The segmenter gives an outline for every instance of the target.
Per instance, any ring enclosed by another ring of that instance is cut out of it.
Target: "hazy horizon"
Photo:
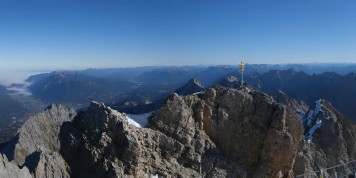
[[[220,66],[235,66],[237,67],[239,65],[240,61],[239,61],[235,64],[212,64],[190,65],[159,65],[151,66],[147,65],[135,66],[119,66],[95,67],[69,68],[60,68],[40,69],[36,68],[34,69],[28,68],[30,69],[7,69],[0,67],[0,85],[3,85],[8,86],[15,83],[24,83],[27,78],[32,75],[51,72],[56,71],[73,71],[91,69],[114,69],[127,68],[150,67],[196,67],[203,66],[201,67]],[[356,63],[332,62],[310,63],[286,63],[266,64],[262,64],[250,63],[247,61],[243,61],[247,64],[256,65],[282,65],[280,66],[287,65],[311,65],[309,66],[317,65],[315,66],[322,65],[330,65],[341,66],[356,65]]]

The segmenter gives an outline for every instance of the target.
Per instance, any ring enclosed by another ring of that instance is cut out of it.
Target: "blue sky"
[[[298,63],[321,62],[356,62],[356,1],[344,0],[256,0],[237,1],[209,0],[33,0],[1,0],[0,5],[0,69],[42,70],[51,69],[72,69],[92,67],[113,67],[155,65],[186,65],[209,64],[236,64],[242,59],[249,63]]]

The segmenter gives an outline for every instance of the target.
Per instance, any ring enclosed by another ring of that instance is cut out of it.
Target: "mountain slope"
[[[130,86],[129,82],[124,82],[124,81],[116,83],[110,82],[106,80],[85,75],[79,73],[67,72],[52,72],[49,76],[38,79],[37,81],[31,84],[29,88],[33,95],[38,98],[42,99],[44,101],[52,103],[54,102],[65,103],[69,103],[82,104],[90,102],[92,100],[98,100],[105,101],[109,100],[113,98],[125,88],[131,87]]]

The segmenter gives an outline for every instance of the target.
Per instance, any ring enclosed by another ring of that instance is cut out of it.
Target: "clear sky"
[[[244,1],[206,0],[0,0],[0,69],[33,69],[37,70],[87,68],[157,65],[235,64],[242,59],[250,63],[298,63],[321,62],[356,62],[356,1],[352,0],[248,0]]]

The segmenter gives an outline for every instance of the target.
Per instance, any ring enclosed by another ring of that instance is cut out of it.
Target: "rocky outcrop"
[[[32,178],[32,176],[27,168],[25,167],[21,169],[14,163],[13,162],[9,162],[6,156],[1,154],[0,155],[0,177],[5,178]]]
[[[31,117],[27,120],[19,130],[17,136],[12,140],[5,144],[1,150],[18,165],[28,167],[32,174],[36,177],[69,177],[68,167],[59,153],[59,151],[61,144],[58,137],[61,126],[66,121],[70,121],[77,113],[72,109],[68,109],[61,105],[51,104],[45,111]]]
[[[52,104],[45,111],[33,116],[29,118],[19,130],[18,137],[18,141],[15,146],[14,159],[17,164],[23,164],[27,156],[39,150],[46,151],[59,151],[60,147],[60,142],[58,138],[60,128],[65,121],[69,121],[77,114],[74,110],[63,107],[65,106]]]
[[[62,143],[61,153],[70,166],[73,177],[148,177],[156,174],[166,177],[200,177],[199,173],[180,164],[178,160],[183,151],[184,146],[178,141],[152,129],[138,128],[128,123],[125,115],[109,108],[102,104],[93,102],[87,110],[79,113],[73,122],[68,122],[63,125],[60,136]]]
[[[292,111],[284,106],[275,102],[272,98],[261,92],[244,88],[240,90],[216,87],[206,91],[205,94],[182,97],[177,95],[172,95],[161,109],[157,116],[153,118],[151,123],[155,129],[159,130],[169,136],[175,138],[180,142],[186,145],[192,145],[193,149],[196,132],[200,129],[206,133],[214,144],[213,146],[228,158],[234,163],[236,172],[232,173],[227,170],[227,177],[290,177],[294,174],[292,170],[299,142],[302,137],[303,129],[296,114]],[[193,155],[189,162],[200,164],[199,159],[193,159],[195,156],[199,158],[201,154],[197,153],[191,148],[189,152]],[[203,174],[206,169],[203,168]]]
[[[177,89],[178,90],[174,91],[180,95],[186,95],[193,94],[193,93],[205,91],[205,89],[202,83],[196,79],[192,79],[190,80],[183,86]]]
[[[307,174],[304,177],[317,177],[320,173],[320,169],[325,169],[329,168],[325,174],[331,177],[341,177],[346,175],[355,171],[354,164],[345,164],[356,159],[356,135],[355,124],[353,123],[339,112],[328,102],[324,100],[319,100],[314,103],[316,104],[302,117],[302,122],[305,128],[305,136],[306,140],[302,145],[301,151],[299,152],[296,160],[296,164],[294,169],[297,175]]]

